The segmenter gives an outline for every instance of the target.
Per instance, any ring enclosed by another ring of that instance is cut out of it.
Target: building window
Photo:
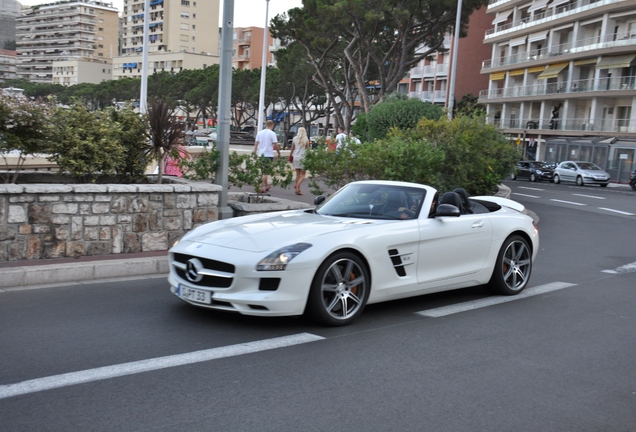
[[[104,48],[104,45],[103,44],[99,44],[98,47],[100,48]]]
[[[192,18],[195,19],[196,17],[196,13],[193,13]]]
[[[180,29],[183,30],[189,30],[189,24],[185,23],[181,23],[183,24],[180,24]]]
[[[104,30],[104,28],[100,27],[99,26],[98,31],[103,32]]]
[[[190,18],[190,14],[187,12],[181,12],[181,18],[184,19],[188,19]]]
[[[189,7],[190,3],[190,1],[188,0],[181,0],[181,5],[184,6]]]
[[[193,31],[194,29],[195,31],[196,27],[193,23],[192,28]]]
[[[182,35],[184,34],[180,35],[180,41],[185,42],[189,41],[189,39],[188,35]]]

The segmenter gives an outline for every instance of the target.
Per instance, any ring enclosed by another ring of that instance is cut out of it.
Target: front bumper
[[[206,248],[205,253],[194,255],[187,250],[176,250],[180,245],[170,251],[170,271],[168,279],[171,292],[182,300],[198,307],[236,312],[246,315],[261,316],[282,316],[303,315],[315,270],[302,265],[294,268],[290,264],[285,271],[256,271],[256,264],[263,258],[262,253],[258,254],[224,248],[212,247]],[[235,270],[222,283],[218,283],[212,278],[204,278],[198,282],[189,281],[181,268],[184,257],[197,258],[210,268],[210,262],[230,263]],[[209,303],[191,300],[183,295],[184,288],[209,292]]]

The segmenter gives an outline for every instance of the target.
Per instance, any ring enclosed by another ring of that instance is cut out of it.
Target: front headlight
[[[298,243],[280,249],[272,253],[259,262],[256,267],[257,271],[280,271],[285,270],[287,264],[294,258],[302,252],[311,247],[313,245],[306,243]]]

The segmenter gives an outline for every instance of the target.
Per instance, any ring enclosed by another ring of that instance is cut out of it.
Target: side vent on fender
[[[406,266],[414,263],[411,262],[404,263],[403,257],[408,256],[412,254],[411,252],[402,254],[401,255],[397,249],[389,249],[388,253],[394,268],[398,276],[402,277],[406,276],[405,266]]]

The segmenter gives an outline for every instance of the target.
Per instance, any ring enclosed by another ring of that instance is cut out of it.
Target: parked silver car
[[[610,175],[594,163],[582,161],[563,161],[555,168],[554,173],[553,181],[558,184],[562,181],[567,181],[574,182],[578,185],[581,186],[589,184],[596,184],[605,187],[609,184],[610,179]]]

